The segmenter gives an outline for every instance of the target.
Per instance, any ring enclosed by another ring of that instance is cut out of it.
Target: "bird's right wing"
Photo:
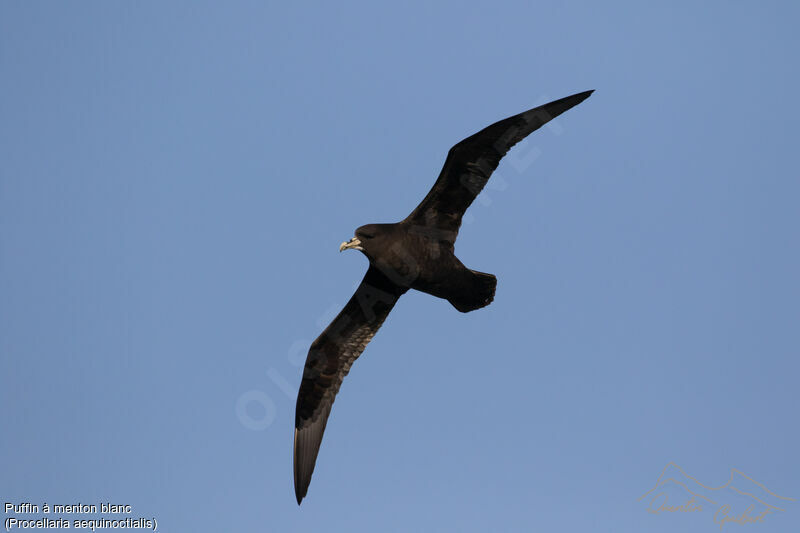
[[[516,144],[544,124],[588,98],[593,91],[586,91],[551,102],[497,122],[458,143],[450,149],[440,175],[428,194],[405,220],[408,224],[434,231],[440,239],[454,243],[464,213],[483,188],[505,154]]]
[[[326,425],[335,397],[344,378],[349,371],[353,362],[358,358],[380,327],[400,296],[407,290],[395,284],[377,268],[371,265],[357,290],[336,318],[311,345],[307,358],[297,400],[294,443],[294,483],[298,505],[306,495]]]

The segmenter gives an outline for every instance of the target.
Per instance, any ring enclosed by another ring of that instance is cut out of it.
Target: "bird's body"
[[[393,224],[372,224],[356,229],[356,238],[360,243],[357,245],[375,267],[400,288],[418,290],[449,301],[460,310],[464,312],[488,305],[493,297],[496,278],[488,274],[477,273],[465,267],[455,255],[453,243],[443,238],[441,232],[431,231],[424,227],[416,226],[407,220]],[[490,295],[486,289],[477,296],[475,286],[484,283],[485,276],[489,276],[493,282],[490,287]],[[466,296],[472,296],[471,301],[482,294],[484,298],[480,300],[481,305],[468,309],[464,301]],[[355,247],[348,243],[343,243],[343,249]]]
[[[592,90],[555,101],[498,122],[465,139],[451,148],[439,177],[429,193],[405,220],[392,224],[368,224],[357,229],[354,237],[340,246],[340,250],[355,249],[365,254],[371,266],[350,301],[310,347],[298,396],[295,421],[294,472],[296,498],[299,504],[307,492],[326,424],[337,392],[351,366],[381,326],[400,296],[412,289],[445,299],[461,312],[469,312],[489,305],[494,297],[497,280],[493,275],[474,271],[463,265],[455,255],[454,246],[463,214],[486,183],[502,158],[512,146],[545,123],[587,98]]]

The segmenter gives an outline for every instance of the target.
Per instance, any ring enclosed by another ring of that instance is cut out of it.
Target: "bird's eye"
[[[375,236],[373,234],[367,233],[363,233],[363,232],[359,234],[360,237],[364,239],[371,239]]]

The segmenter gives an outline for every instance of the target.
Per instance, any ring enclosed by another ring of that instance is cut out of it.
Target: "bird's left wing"
[[[512,147],[541,126],[588,98],[594,91],[586,91],[551,102],[497,122],[461,141],[450,149],[440,175],[432,188],[423,200],[404,221],[408,224],[431,231],[442,240],[454,243],[460,226],[463,214],[483,188],[503,157]]]
[[[307,358],[297,400],[294,441],[294,483],[298,505],[306,495],[328,418],[336,395],[344,378],[350,370],[352,364],[359,356],[381,326],[398,299],[408,289],[397,286],[377,268],[371,265],[357,290],[339,314],[317,339],[312,343]]]

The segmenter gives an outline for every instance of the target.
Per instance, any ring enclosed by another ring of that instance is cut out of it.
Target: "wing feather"
[[[512,147],[544,124],[588,98],[594,91],[588,91],[560,99],[497,122],[456,144],[450,150],[438,179],[424,199],[403,222],[434,229],[444,234],[446,239],[454,244],[463,215],[483,188],[501,160]]]
[[[298,505],[306,495],[326,425],[334,400],[343,380],[356,360],[379,329],[398,299],[407,289],[397,286],[376,267],[371,266],[354,294],[342,310],[326,329],[312,344],[309,350],[297,399],[294,442],[294,481]]]

